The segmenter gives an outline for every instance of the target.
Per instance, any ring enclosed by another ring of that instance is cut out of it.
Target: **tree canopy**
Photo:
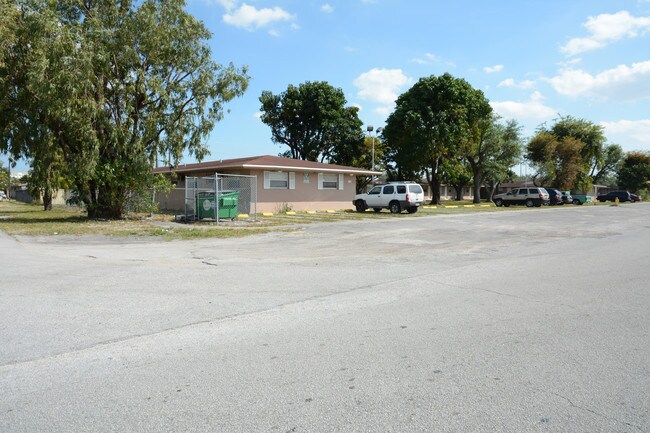
[[[11,6],[18,10],[12,39],[1,44],[0,72],[0,150],[8,151],[14,158],[27,157],[32,166],[32,178],[41,179],[44,186],[51,185],[55,179],[66,178],[74,187],[92,217],[120,217],[125,210],[130,198],[153,185],[152,167],[157,157],[174,164],[185,151],[200,160],[209,152],[204,142],[217,121],[223,117],[223,104],[245,92],[249,80],[246,70],[217,64],[212,58],[207,42],[210,35],[203,23],[186,12],[184,0],[146,0],[142,2],[97,0],[80,2],[72,0],[16,0]]]
[[[650,152],[629,152],[621,162],[620,166],[617,173],[618,177],[619,186],[633,192],[637,192],[650,189]]]
[[[461,147],[477,141],[481,134],[482,122],[490,118],[492,109],[481,91],[473,88],[467,81],[447,74],[422,78],[412,87],[398,98],[395,110],[388,118],[383,134],[389,148],[388,156],[392,157],[398,171],[409,172],[424,172],[433,191],[432,203],[439,203],[441,182],[444,176],[445,160],[462,153]]]
[[[262,115],[261,120],[271,128],[272,140],[277,144],[289,146],[289,156],[296,159],[316,161],[325,161],[342,164],[350,164],[360,153],[363,146],[364,137],[362,129],[362,123],[358,116],[358,107],[346,107],[347,102],[342,89],[333,87],[326,82],[304,82],[298,86],[289,85],[286,91],[276,95],[269,91],[264,91],[260,97]]]
[[[537,172],[535,176],[537,182],[544,184],[549,184],[560,189],[572,189],[587,190],[596,182],[600,180],[613,170],[623,154],[621,147],[614,144],[607,145],[603,127],[583,119],[577,119],[571,116],[561,116],[550,128],[545,125],[540,126],[536,134],[529,142],[526,149],[526,157]]]
[[[491,188],[490,199],[498,185],[512,177],[512,173],[511,168],[520,160],[522,149],[521,127],[516,120],[509,120],[503,123],[501,119],[494,115],[491,123],[482,140],[483,142],[480,149],[483,155],[481,162],[482,182]]]

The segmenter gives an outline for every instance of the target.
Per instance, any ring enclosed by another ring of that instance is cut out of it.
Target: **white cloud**
[[[516,81],[512,78],[507,78],[499,83],[497,87],[510,87],[524,89],[528,89],[532,88],[535,84],[535,81],[529,80],[523,80],[519,82]]]
[[[610,142],[620,144],[626,150],[650,150],[650,119],[648,120],[634,120],[604,121],[599,123],[605,128],[605,134]]]
[[[409,84],[413,81],[410,77],[406,76],[401,69],[383,69],[375,68],[362,74],[354,80],[353,84],[359,89],[358,96],[361,99],[366,100],[384,105],[392,105],[395,101],[401,88]]]
[[[483,69],[484,72],[490,74],[495,73],[501,71],[504,67],[505,66],[498,64],[500,65],[497,65],[485,67]]]
[[[594,17],[590,16],[587,21],[583,25],[590,34],[586,37],[574,38],[570,40],[563,46],[559,49],[566,55],[571,56],[584,52],[601,48],[612,42],[625,38],[633,38],[646,33],[650,30],[650,17],[635,17],[626,11],[621,11],[614,14],[602,14]]]
[[[352,53],[360,51],[358,50],[360,49],[353,47],[347,46],[343,48],[344,50],[344,51]]]
[[[267,26],[272,23],[280,21],[292,21],[296,17],[279,7],[258,9],[245,3],[236,10],[223,16],[223,21],[228,24],[251,31],[257,29]]]
[[[650,97],[650,60],[639,63],[635,63],[630,66],[621,65],[594,75],[579,69],[569,69],[561,71],[558,75],[547,80],[559,94],[573,97],[584,96],[597,97],[605,100],[612,99],[619,101],[645,99]]]
[[[204,0],[202,1],[208,5],[216,5],[214,4],[220,5],[229,11],[235,8],[238,0]]]
[[[445,60],[439,56],[431,53],[425,53],[423,58],[414,58],[409,62],[422,65],[433,64],[442,64],[449,67],[456,67],[455,63],[450,61]]]
[[[529,101],[523,102],[510,101],[496,102],[490,102],[493,109],[500,115],[508,119],[517,119],[541,121],[551,119],[557,114],[557,110],[554,109],[543,104],[543,97],[540,92],[537,91],[531,94]]]
[[[261,120],[261,118],[263,114],[261,111],[260,111],[253,113],[253,117],[258,120]]]
[[[335,10],[334,9],[330,4],[326,3],[321,6],[321,11],[325,13],[331,13]]]

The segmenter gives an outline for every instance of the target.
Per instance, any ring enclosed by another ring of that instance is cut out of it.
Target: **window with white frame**
[[[295,189],[295,172],[273,171],[264,171],[264,189]]]
[[[325,189],[338,189],[338,175],[336,174],[323,174],[323,179],[322,188]]]
[[[274,172],[270,172],[269,181],[269,187],[272,189],[288,189],[288,172],[276,171],[278,172],[272,171]]]
[[[318,173],[318,189],[336,189],[341,190],[343,189],[344,179],[342,174],[334,174]]]

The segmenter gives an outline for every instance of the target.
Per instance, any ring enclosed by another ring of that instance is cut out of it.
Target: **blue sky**
[[[270,129],[259,120],[259,96],[265,89],[279,94],[290,84],[297,85],[306,81],[325,81],[344,90],[349,105],[360,106],[360,117],[365,125],[382,126],[394,106],[394,100],[421,77],[448,72],[483,90],[495,110],[505,118],[516,118],[524,127],[525,136],[531,136],[538,125],[562,114],[583,118],[604,125],[609,142],[622,145],[625,150],[650,150],[650,0],[493,0],[327,0],[188,0],[188,11],[202,19],[213,34],[211,44],[216,62],[248,66],[252,78],[246,94],[226,106],[230,111],[216,127],[208,140],[211,153],[208,160],[278,153],[285,150],[271,141]],[[195,162],[190,157],[182,162]]]

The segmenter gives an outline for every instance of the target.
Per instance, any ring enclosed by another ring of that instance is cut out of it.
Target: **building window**
[[[346,180],[343,178],[343,174],[318,173],[318,189],[334,189],[343,190],[343,182]]]
[[[288,189],[288,173],[280,171],[278,172],[270,172],[269,177],[269,185],[271,189]]]
[[[295,189],[295,172],[273,171],[264,171],[264,189]]]
[[[336,174],[323,174],[323,179],[322,188],[325,189],[338,189],[338,175]]]
[[[343,174],[334,174],[318,173],[318,190],[344,190],[344,178]]]

